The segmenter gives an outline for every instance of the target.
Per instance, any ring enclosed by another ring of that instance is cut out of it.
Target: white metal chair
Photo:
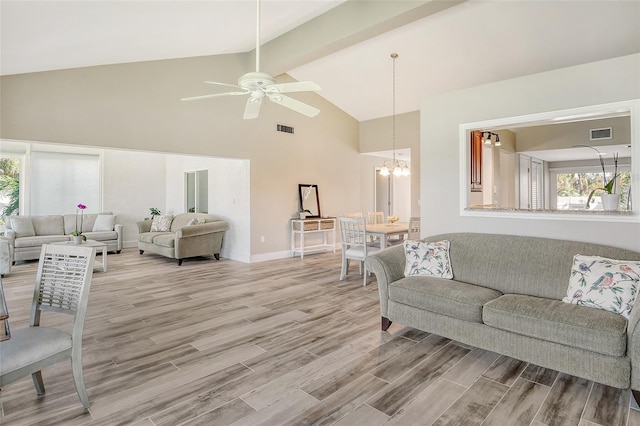
[[[342,266],[340,280],[344,280],[348,273],[350,259],[359,261],[359,272],[364,276],[363,281],[363,286],[367,285],[367,273],[364,261],[368,254],[372,254],[380,250],[379,247],[372,247],[367,244],[366,231],[366,223],[364,217],[356,218],[338,217],[341,235],[342,253]]]
[[[44,394],[45,390],[42,378],[41,369],[67,359],[71,360],[72,372],[76,390],[86,410],[90,405],[84,382],[82,363],[82,334],[86,314],[96,248],[71,245],[43,245],[40,256],[29,327],[12,330],[11,338],[0,343],[0,388],[25,376],[31,375],[38,395]],[[40,316],[43,311],[67,314],[71,315],[73,324],[71,333],[54,328],[40,326]]]
[[[420,227],[420,217],[412,217],[409,219],[408,230],[408,239],[411,240],[418,240],[421,238]]]

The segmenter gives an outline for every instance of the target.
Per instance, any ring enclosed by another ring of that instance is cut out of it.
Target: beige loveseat
[[[640,307],[633,308],[628,317],[606,310],[581,305],[596,294],[616,293],[608,282],[596,281],[592,288],[592,282],[584,277],[598,266],[594,260],[581,264],[579,255],[640,262],[640,253],[615,247],[580,242],[510,235],[463,233],[449,233],[426,238],[428,242],[449,241],[450,268],[442,269],[452,273],[452,280],[430,276],[405,276],[405,268],[414,262],[411,244],[395,246],[367,257],[365,266],[377,276],[383,330],[387,330],[392,321],[510,357],[621,389],[631,388],[636,401],[640,398]],[[627,266],[603,266],[612,279],[629,284],[638,280],[639,274]],[[562,300],[568,296],[568,287],[572,278],[584,283],[584,292],[571,292],[573,304]],[[449,264],[442,255],[440,265]],[[608,265],[605,259],[600,264]]]
[[[152,220],[148,220],[137,222],[139,232],[138,247],[141,255],[146,251],[178,260],[178,265],[182,264],[183,259],[198,256],[213,256],[219,261],[224,232],[229,228],[227,222],[213,215],[198,213],[182,213],[174,216],[171,221],[170,230],[151,232],[152,226]]]
[[[5,235],[13,249],[13,260],[15,261],[39,259],[42,245],[57,242],[69,241],[76,226],[76,214],[67,214],[65,215],[21,216],[11,216],[5,217]],[[88,239],[98,241],[107,245],[107,251],[121,252],[123,244],[123,225],[114,223],[116,218],[110,211],[104,213],[84,214],[82,222],[82,233]],[[99,221],[98,226],[109,222],[109,227],[100,226],[94,231],[98,215],[103,216]]]

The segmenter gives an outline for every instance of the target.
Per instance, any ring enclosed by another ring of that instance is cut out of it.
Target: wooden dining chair
[[[368,212],[368,223],[371,224],[380,224],[384,223],[384,213],[382,212]]]
[[[341,235],[342,253],[342,266],[340,280],[345,280],[348,273],[350,259],[359,261],[359,271],[363,278],[363,286],[367,285],[367,272],[364,263],[365,258],[369,255],[379,251],[379,247],[370,246],[367,241],[366,230],[366,223],[363,217],[358,218],[338,217]]]
[[[72,373],[76,390],[85,409],[89,408],[90,404],[84,383],[82,361],[82,336],[88,301],[95,256],[95,248],[78,245],[43,245],[41,252],[37,273],[29,327],[12,330],[10,339],[0,342],[0,388],[26,376],[31,375],[38,395],[43,395],[45,391],[41,370],[46,367],[67,359],[71,360]],[[70,333],[56,328],[40,326],[41,312],[70,314],[73,325]]]

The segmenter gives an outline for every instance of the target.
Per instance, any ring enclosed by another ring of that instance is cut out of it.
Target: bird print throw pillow
[[[628,318],[635,302],[640,281],[640,261],[628,261],[616,260],[595,256],[574,255],[567,295],[562,301],[569,303],[603,309],[616,313]]]
[[[414,276],[431,276],[449,279],[453,279],[453,275],[450,262],[449,252],[450,242],[445,240],[430,243],[430,242],[411,240],[405,240],[404,247],[406,261],[404,273],[405,277]]]

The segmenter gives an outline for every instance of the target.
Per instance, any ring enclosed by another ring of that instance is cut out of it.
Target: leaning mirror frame
[[[298,184],[299,194],[299,199],[300,211],[306,211],[304,210],[311,212],[305,217],[312,218],[320,218],[321,216],[320,203],[319,199],[318,186],[317,184]]]
[[[640,200],[640,98],[626,101],[531,114],[476,122],[464,123],[459,125],[459,162],[460,184],[460,216],[470,216],[500,218],[527,218],[561,220],[578,220],[616,222],[640,222],[640,202],[632,203],[632,210],[628,212],[601,212],[593,214],[587,214],[576,211],[534,211],[530,210],[490,208],[489,209],[469,207],[469,194],[471,178],[471,170],[470,139],[472,131],[480,129],[507,129],[511,127],[536,125],[536,123],[548,122],[555,118],[574,116],[578,120],[607,112],[622,111],[628,112],[630,120],[631,168],[631,200]]]

